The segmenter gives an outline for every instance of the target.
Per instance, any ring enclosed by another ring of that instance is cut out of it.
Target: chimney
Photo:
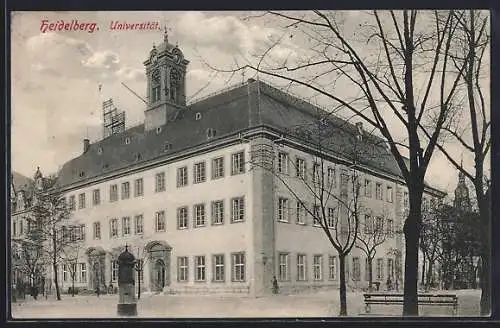
[[[357,129],[357,137],[360,141],[362,139],[363,133],[363,123],[361,122],[357,122],[355,125]]]
[[[83,140],[83,153],[86,153],[88,150],[90,146],[90,140],[86,138],[86,139]]]

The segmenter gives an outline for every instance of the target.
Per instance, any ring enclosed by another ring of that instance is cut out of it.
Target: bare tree
[[[57,300],[61,300],[61,296],[58,278],[58,265],[61,261],[61,255],[66,247],[70,247],[76,243],[69,235],[70,229],[81,228],[70,221],[70,211],[66,204],[66,200],[62,194],[56,190],[51,188],[55,185],[55,177],[47,180],[44,189],[35,191],[36,200],[33,207],[33,216],[36,223],[31,236],[41,245],[44,253],[50,260],[56,292]]]
[[[356,248],[360,249],[366,256],[368,268],[368,279],[369,283],[368,288],[371,292],[373,283],[373,261],[376,255],[378,248],[386,242],[386,240],[394,235],[394,225],[390,226],[388,224],[388,214],[374,215],[366,213],[363,220],[361,220],[360,226],[360,230],[357,236]]]
[[[252,167],[266,170],[272,173],[278,183],[297,203],[297,219],[304,217],[306,213],[313,219],[313,224],[321,228],[330,243],[337,253],[339,258],[340,281],[339,292],[341,317],[347,315],[346,276],[346,258],[356,244],[358,237],[361,216],[365,211],[360,192],[360,168],[371,156],[380,153],[380,140],[366,133],[364,143],[362,142],[363,134],[359,129],[354,129],[350,123],[342,122],[340,126],[330,120],[328,113],[318,111],[316,116],[312,117],[309,122],[292,127],[286,130],[279,142],[272,146],[266,145],[255,145],[250,162]],[[312,170],[307,168],[305,162],[298,160],[293,161],[286,151],[279,150],[287,144],[287,140],[294,140],[299,137],[305,143],[313,146],[314,151],[311,155],[313,165]],[[337,165],[335,169],[331,158],[326,154],[332,154],[333,144],[337,143],[340,131],[343,131],[345,140],[343,155],[346,162],[343,166]],[[290,204],[287,199],[280,198],[277,211],[278,221],[288,221]],[[273,160],[278,157],[278,164]]]
[[[140,299],[141,295],[141,283],[147,261],[149,260],[149,254],[146,250],[146,241],[151,239],[149,237],[145,237],[141,235],[139,240],[137,241],[135,246],[133,246],[133,251],[136,251],[135,258],[136,256],[136,260],[134,268],[137,273],[137,280],[138,286],[137,295],[137,299]]]
[[[464,100],[460,103],[461,111],[453,120],[443,127],[444,134],[447,138],[437,145],[439,149],[449,161],[456,168],[472,182],[474,189],[481,220],[481,238],[482,242],[481,261],[482,268],[481,273],[481,315],[487,315],[491,310],[491,219],[489,195],[490,191],[489,178],[485,164],[490,153],[491,143],[491,126],[489,104],[489,94],[484,90],[490,86],[489,75],[489,62],[488,51],[490,43],[489,28],[489,18],[486,13],[478,10],[453,12],[455,19],[458,23],[457,31],[455,32],[451,49],[447,54],[460,78],[461,83],[460,94]],[[458,157],[464,154],[472,156],[474,160],[474,165],[472,169],[465,169]],[[421,127],[426,135],[430,134],[426,127]]]
[[[70,230],[70,238],[72,242],[71,244],[65,245],[60,254],[62,263],[68,266],[68,269],[72,283],[71,292],[73,298],[75,294],[75,283],[77,279],[79,261],[82,254],[82,248],[83,232],[80,227],[76,231],[77,235],[74,236],[75,232]]]
[[[403,315],[418,315],[417,288],[418,250],[421,227],[421,207],[425,175],[443,127],[455,111],[456,91],[464,64],[459,65],[459,72],[450,72],[451,61],[448,55],[460,18],[454,11],[429,11],[405,10],[401,11],[373,12],[365,17],[356,17],[356,24],[343,28],[343,13],[318,11],[285,13],[281,12],[269,12],[274,21],[284,21],[282,36],[270,40],[269,45],[256,55],[255,59],[244,58],[244,63],[235,59],[236,67],[213,69],[231,74],[247,69],[284,81],[288,81],[289,85],[299,86],[330,101],[332,108],[340,107],[363,120],[375,128],[387,141],[391,152],[409,189],[409,213],[403,228],[406,244]],[[297,38],[306,43],[292,56],[279,56],[283,49],[278,47],[290,38]],[[429,138],[420,130],[420,126],[426,126]],[[341,84],[344,89],[340,93],[336,90]],[[405,153],[410,158],[407,165]]]

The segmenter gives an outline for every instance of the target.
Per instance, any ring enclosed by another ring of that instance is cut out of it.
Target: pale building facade
[[[319,109],[261,82],[252,80],[187,106],[185,98],[185,76],[187,63],[178,47],[171,45],[166,37],[163,44],[154,48],[145,62],[149,100],[143,124],[109,136],[94,143],[84,140],[83,154],[64,164],[59,174],[58,189],[63,192],[72,211],[71,220],[83,226],[83,243],[75,286],[92,290],[98,286],[102,290],[110,285],[117,286],[117,257],[126,245],[144,265],[144,271],[137,273],[143,290],[177,293],[196,292],[248,293],[255,296],[271,293],[273,276],[277,277],[282,292],[316,287],[338,286],[339,276],[337,255],[322,230],[315,225],[310,215],[297,211],[297,199],[285,186],[288,182],[299,195],[306,186],[299,181],[293,164],[286,174],[277,171],[280,153],[286,153],[292,164],[301,159],[301,171],[310,176],[317,154],[309,140],[291,127],[318,120]],[[373,217],[382,216],[385,223],[393,233],[377,251],[373,269],[375,281],[385,282],[403,264],[404,244],[401,233],[404,216],[404,184],[394,160],[386,148],[373,144],[373,136],[362,140],[366,147],[377,152],[375,158],[364,158],[355,167],[362,185],[360,198],[367,215]],[[348,156],[342,153],[342,145],[364,131],[335,117],[327,121],[334,132],[331,148],[322,154],[327,166],[334,168],[335,180],[338,185],[334,192],[340,192],[343,170],[353,170]],[[349,285],[358,288],[366,286],[365,254],[355,248],[348,258]],[[71,285],[68,269],[63,263],[59,271],[63,289]],[[255,164],[263,153],[274,169]],[[442,197],[442,192],[428,187],[428,197]],[[306,206],[314,206],[305,194],[300,200]]]

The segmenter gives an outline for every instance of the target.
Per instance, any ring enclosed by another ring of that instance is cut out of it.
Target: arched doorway
[[[166,277],[166,269],[164,261],[160,259],[157,259],[155,265],[155,275],[154,273],[155,280],[154,284],[157,291],[161,291],[165,287]]]
[[[170,256],[171,248],[166,242],[162,241],[151,241],[146,245],[145,250],[148,254],[149,266],[149,290],[156,292],[161,292],[166,287],[170,285]]]

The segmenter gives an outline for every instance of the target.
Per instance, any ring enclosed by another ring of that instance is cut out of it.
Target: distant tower
[[[471,205],[469,193],[469,190],[465,182],[465,175],[460,171],[459,170],[458,178],[458,182],[457,186],[455,190],[455,195],[454,204],[455,208],[460,209],[467,211],[471,211]]]
[[[37,167],[37,171],[35,173],[33,177],[35,184],[36,189],[39,191],[41,191],[43,188],[43,175],[41,171],[40,172],[40,167]]]
[[[167,124],[175,115],[179,110],[183,110],[186,105],[186,69],[189,62],[184,58],[182,52],[177,46],[169,43],[167,30],[165,30],[163,41],[157,48],[154,44],[149,57],[144,63],[146,69],[147,83],[148,104],[145,113],[145,130],[152,130]]]

